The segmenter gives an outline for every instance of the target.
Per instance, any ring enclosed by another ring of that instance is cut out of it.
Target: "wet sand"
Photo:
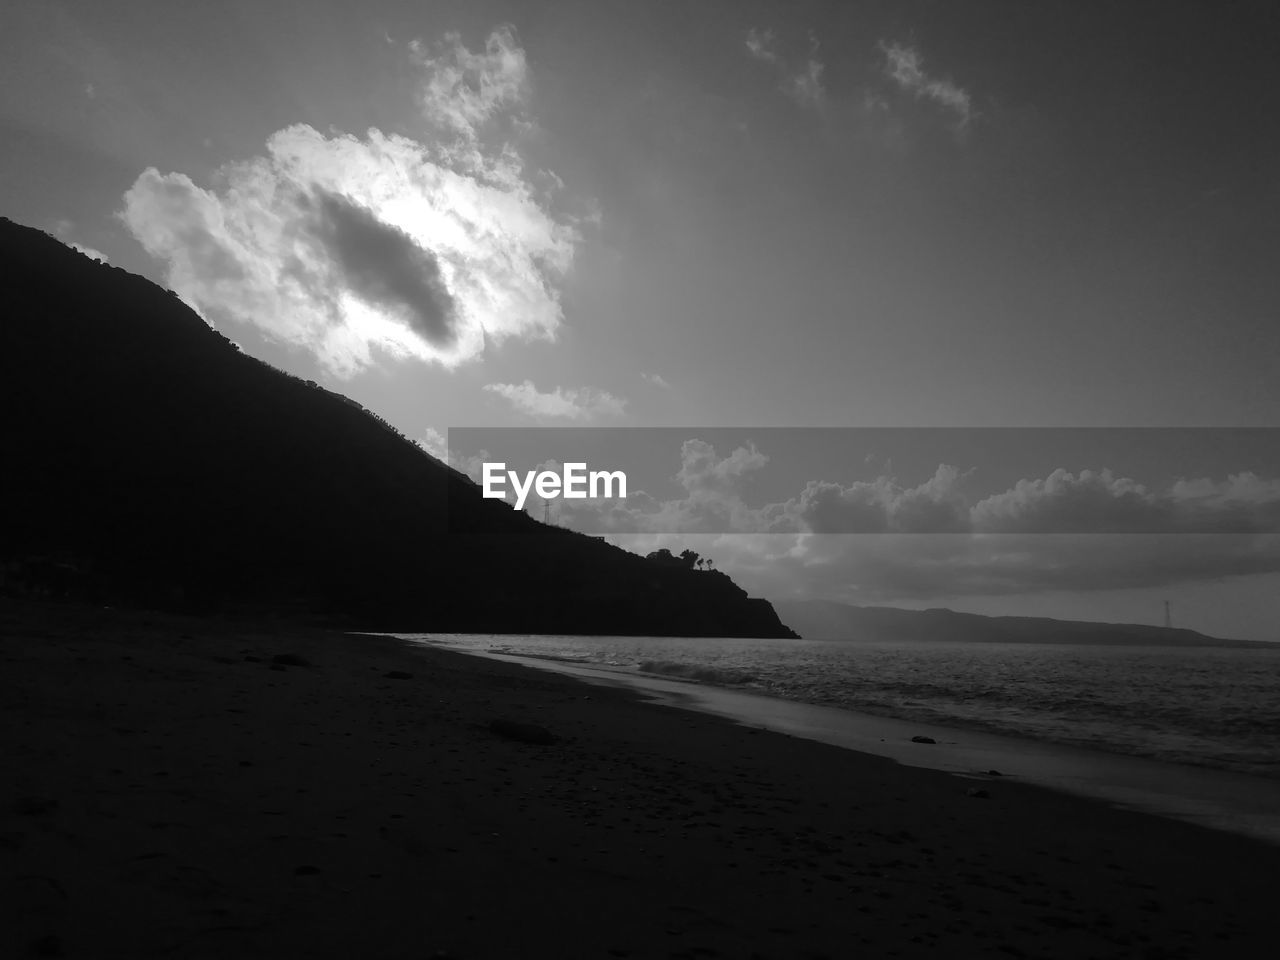
[[[1265,957],[1272,953],[1274,878],[1280,875],[1280,849],[1250,839],[997,778],[983,782],[646,702],[639,695],[525,667],[393,641],[266,624],[239,625],[86,609],[0,605],[0,745],[6,773],[0,792],[0,892],[4,937],[15,955],[85,957],[924,957]],[[553,744],[527,743],[490,730],[497,717],[538,724],[557,736]]]
[[[780,732],[894,760],[899,763],[989,780],[988,770],[1029,783],[1234,832],[1280,845],[1280,781],[1241,773],[1092,750],[1019,737],[898,719],[766,696],[746,690],[718,687],[638,672],[560,659],[469,651],[496,660],[529,665],[608,686],[632,690],[655,702],[728,718],[746,726]],[[935,741],[925,746],[913,741],[920,735]],[[439,644],[429,638],[418,641]]]

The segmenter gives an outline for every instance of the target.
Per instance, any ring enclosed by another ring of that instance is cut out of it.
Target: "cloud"
[[[682,443],[676,480],[683,489],[680,498],[609,507],[606,518],[597,516],[588,502],[579,513],[580,531],[621,533],[717,533],[821,536],[830,534],[1107,535],[1145,534],[1256,535],[1280,534],[1280,479],[1266,479],[1251,473],[1232,474],[1225,480],[1181,480],[1156,490],[1106,469],[1071,472],[1058,468],[1042,479],[1020,479],[1010,487],[975,500],[963,488],[972,473],[941,463],[931,477],[915,485],[903,483],[886,471],[873,479],[845,483],[811,479],[795,496],[753,507],[747,502],[745,480],[768,464],[768,457],[752,445],[722,458],[710,443],[693,438]]]
[[[641,489],[629,486],[627,500],[565,500],[561,506],[561,525],[582,531],[660,534],[714,533],[718,531],[761,528],[762,520],[745,504],[743,488],[749,477],[768,463],[768,458],[753,445],[737,448],[722,458],[712,445],[696,438],[682,442],[679,471],[671,478],[681,485],[682,497],[660,501]]]
[[[966,598],[1099,593],[1122,590],[1162,589],[1280,573],[1280,536],[1192,535],[1173,537],[1157,535],[1013,535],[935,536],[692,533],[610,535],[611,542],[642,555],[663,545],[677,553],[686,547],[715,558],[716,565],[751,594],[775,598],[824,598],[864,604],[902,603],[942,605]]]
[[[1280,572],[1280,536],[1192,535],[1173,537],[1158,535],[975,535],[971,536],[827,535],[792,535],[746,534],[715,537],[717,565],[749,591],[767,596],[799,596],[837,598],[853,603],[936,602],[965,597],[995,597],[1055,592],[1092,592],[1158,588]]]
[[[798,497],[757,507],[747,505],[746,480],[768,464],[768,457],[754,446],[740,447],[722,459],[713,446],[698,439],[682,443],[680,469],[674,478],[684,490],[681,498],[635,504],[629,501],[623,508],[607,504],[607,516],[592,513],[596,506],[589,502],[582,503],[580,530],[657,533],[709,533],[811,536],[836,533],[876,533],[963,532],[969,529],[968,506],[955,488],[961,474],[953,467],[941,465],[931,479],[913,487],[904,487],[890,477],[845,485],[811,480]]]
[[[901,90],[910,93],[918,99],[927,99],[955,116],[957,126],[962,128],[967,125],[973,114],[970,94],[949,80],[944,80],[929,76],[924,70],[922,54],[913,46],[900,43],[886,43],[882,41],[880,47],[885,55],[885,73]]]
[[[775,62],[779,59],[774,48],[775,37],[771,30],[760,31],[752,27],[747,34],[745,45],[749,55],[756,59],[768,62]]]
[[[781,89],[803,106],[816,108],[822,105],[825,95],[825,89],[822,82],[822,74],[825,68],[823,62],[817,58],[818,45],[816,39],[811,39],[809,57],[798,67],[777,54],[774,33],[770,30],[761,31],[753,28],[747,32],[745,44],[748,55],[756,60],[773,65],[780,77]]]
[[[508,28],[492,33],[482,51],[471,53],[454,33],[435,45],[411,44],[420,75],[423,140],[371,129],[362,137],[335,131],[326,136],[304,123],[287,127],[268,138],[263,155],[222,166],[208,190],[181,173],[146,169],[126,193],[121,219],[147,251],[165,264],[169,286],[211,322],[253,324],[268,338],[308,350],[336,375],[347,376],[384,358],[415,359],[451,367],[479,357],[487,344],[510,338],[554,340],[564,319],[557,286],[572,265],[582,219],[563,211],[559,179],[547,171],[528,170],[516,145],[532,126],[523,109],[529,74],[523,51]]]
[[[479,486],[483,481],[483,467],[485,463],[494,461],[492,455],[486,450],[481,450],[474,454],[458,455],[451,452],[446,462],[452,467],[467,477]]]
[[[1021,479],[1010,489],[982,500],[972,508],[973,528],[994,533],[1032,532],[1081,533],[1099,530],[1114,532],[1139,532],[1171,521],[1167,505],[1151,495],[1144,486],[1130,479],[1116,477],[1108,470],[1083,470],[1078,475],[1059,468],[1043,479]]]
[[[99,250],[72,240],[69,236],[76,226],[70,219],[60,218],[52,221],[50,227],[53,236],[69,247],[92,259],[105,263],[110,263],[109,258]]]
[[[1110,470],[1082,470],[1078,475],[1059,468],[1043,479],[1018,481],[1013,488],[978,502],[971,510],[971,529],[994,533],[1268,533],[1280,531],[1280,479],[1264,480],[1251,473],[1236,474],[1219,483],[1208,478],[1178,481],[1165,491],[1154,491],[1131,479],[1114,476]]]
[[[939,465],[933,477],[914,487],[904,487],[891,477],[881,476],[872,481],[853,482],[847,485],[810,481],[798,499],[782,504],[781,514],[795,519],[798,529],[813,533],[876,533],[959,532],[969,528],[968,506],[955,488],[960,472],[950,465]]]
[[[916,487],[904,487],[888,476],[844,485],[811,481],[798,497],[775,506],[777,516],[794,521],[796,529],[817,533],[1116,534],[1264,534],[1280,532],[1280,480],[1266,480],[1251,473],[1236,474],[1221,482],[1208,479],[1180,480],[1164,490],[1156,490],[1104,468],[1073,473],[1059,467],[1044,478],[1018,480],[1013,486],[972,503],[957,488],[962,477],[954,466],[940,465],[932,479]]]
[[[654,373],[641,372],[641,376],[643,380],[651,385],[664,390],[668,390],[672,389],[672,385],[663,377],[660,374]]]
[[[421,438],[415,442],[420,448],[432,456],[444,462],[448,462],[448,447],[446,437],[433,427],[426,427]]]
[[[558,386],[548,392],[540,391],[531,380],[526,380],[520,384],[493,383],[485,386],[485,390],[503,397],[519,411],[535,417],[548,419],[591,420],[601,417],[623,415],[626,401],[608,392],[585,387],[565,389]]]
[[[681,443],[676,496],[659,500],[631,481],[627,500],[561,500],[555,506],[557,525],[604,535],[620,546],[643,554],[664,546],[677,552],[685,546],[716,557],[717,565],[754,593],[769,596],[813,596],[867,603],[926,601],[1064,591],[1081,592],[1152,588],[1280,572],[1280,482],[1243,472],[1223,480],[1180,480],[1159,491],[1107,471],[1054,471],[1043,479],[1019,481],[1008,489],[972,503],[961,490],[973,475],[944,464],[919,484],[905,484],[890,476],[842,484],[815,480],[790,499],[754,507],[747,501],[753,481],[771,462],[765,452],[749,444],[723,455],[705,441],[690,438]]]
[[[1209,509],[1270,508],[1280,503],[1280,478],[1267,480],[1247,471],[1229,476],[1226,480],[1218,482],[1205,478],[1191,480],[1179,479],[1172,487],[1169,495],[1176,502],[1182,504],[1194,504]]]
[[[91,259],[105,263],[110,263],[109,258],[103,253],[97,249],[75,242],[71,241],[66,243],[74,249]]]
[[[519,107],[525,97],[529,76],[525,53],[510,26],[502,26],[491,32],[482,51],[472,52],[462,42],[458,32],[447,33],[439,43],[428,45],[419,40],[410,41],[409,47],[427,76],[420,93],[420,103],[427,118],[452,131],[468,142],[476,142],[483,127],[506,111]]]
[[[821,80],[824,64],[812,55],[800,70],[791,75],[788,82],[788,88],[794,98],[803,105],[816,106],[821,104],[825,95],[825,89]]]
[[[710,491],[736,495],[741,480],[747,475],[764,467],[769,459],[753,445],[738,447],[728,456],[721,459],[712,445],[701,440],[693,439],[683,442],[681,450],[681,467],[675,477],[690,495]]]

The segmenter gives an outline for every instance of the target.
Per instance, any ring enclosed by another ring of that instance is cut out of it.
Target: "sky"
[[[249,354],[351,396],[433,450],[453,427],[684,427],[712,449],[698,460],[724,475],[737,450],[696,436],[713,427],[1278,427],[1280,337],[1280,66],[1268,4],[1003,2],[616,2],[592,0],[157,3],[9,2],[0,39],[0,212],[172,289]],[[699,546],[755,593],[1158,622],[1170,595],[1181,624],[1232,635],[1280,639],[1280,547],[1264,533],[1225,538],[1212,550],[1192,539],[1089,541],[839,537],[800,533],[705,535]],[[1104,443],[1096,455],[1050,458],[1002,490],[1077,489],[1084,470],[1166,496],[1180,481],[1270,505],[1278,475],[1268,458],[1210,447],[1151,477],[1124,472]],[[857,482],[903,491],[993,466],[983,453],[925,448],[915,463],[884,457],[872,472],[806,476],[847,496]],[[689,475],[677,445],[668,480]]]

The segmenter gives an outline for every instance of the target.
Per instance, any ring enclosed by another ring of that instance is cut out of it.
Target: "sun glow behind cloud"
[[[150,254],[166,263],[168,282],[179,295],[212,322],[252,323],[267,337],[306,349],[334,374],[348,376],[384,357],[455,365],[477,358],[488,344],[508,339],[554,339],[563,320],[557,285],[571,267],[581,221],[559,209],[563,185],[551,172],[527,169],[518,142],[534,126],[523,110],[529,83],[524,53],[510,29],[492,32],[483,50],[471,52],[454,33],[437,44],[411,43],[410,51],[421,71],[422,140],[370,129],[363,137],[296,124],[272,134],[262,156],[222,166],[209,190],[179,172],[144,171],[126,194],[121,219]]]

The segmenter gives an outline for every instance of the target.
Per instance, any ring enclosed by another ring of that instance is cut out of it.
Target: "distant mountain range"
[[[371,629],[540,633],[791,636],[766,600],[751,599],[723,573],[663,566],[589,537],[537,523],[497,501],[485,500],[470,480],[431,457],[358,403],[246,356],[173,295],[141,277],[92,261],[38,230],[0,219],[0,257],[6,276],[0,327],[0,441],[4,444],[0,522],[0,593],[223,612],[301,616]]]
[[[778,601],[773,604],[783,622],[807,639],[899,641],[904,642],[932,641],[1167,646],[1275,647],[1265,642],[1215,638],[1191,630],[1134,624],[1104,623],[1015,616],[992,617],[943,609],[911,610],[887,607],[851,605],[817,600],[813,601]]]

